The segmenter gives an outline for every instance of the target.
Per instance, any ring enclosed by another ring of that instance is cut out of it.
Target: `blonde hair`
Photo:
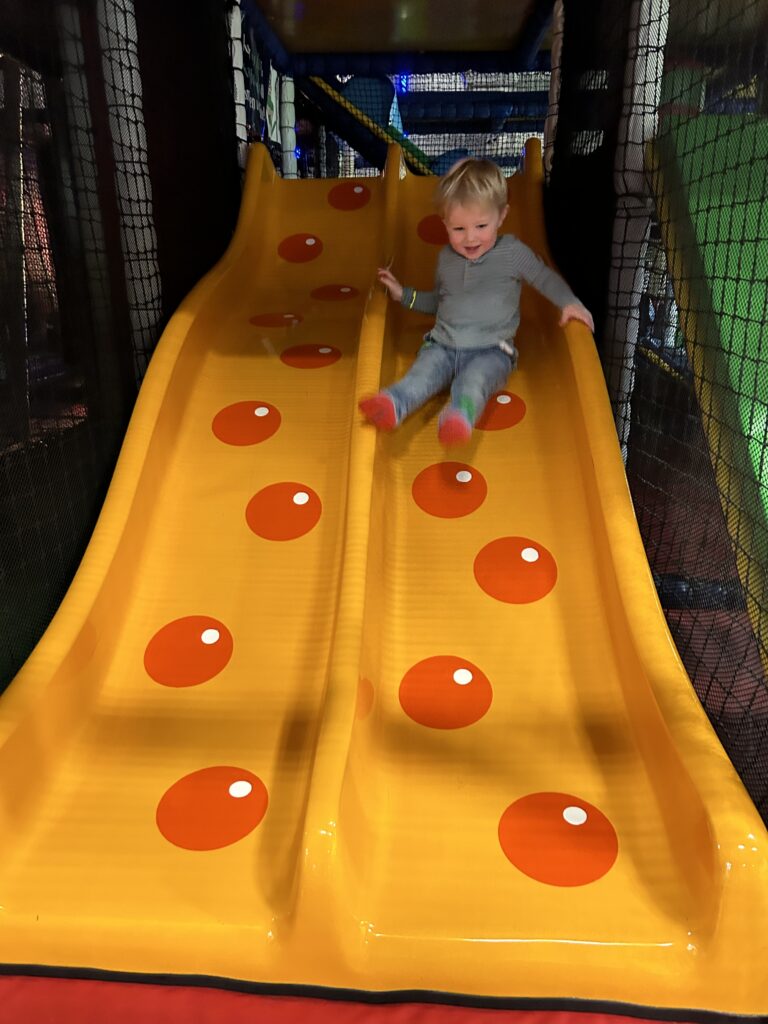
[[[435,195],[435,205],[441,216],[445,216],[451,206],[476,204],[501,210],[507,205],[508,199],[506,180],[498,166],[490,160],[473,158],[467,158],[458,162],[440,179]]]

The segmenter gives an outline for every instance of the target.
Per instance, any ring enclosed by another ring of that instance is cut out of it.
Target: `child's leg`
[[[503,387],[514,365],[512,358],[500,348],[480,350],[477,354],[463,353],[462,365],[453,382],[450,402],[441,415],[439,423],[440,440],[447,444],[459,443],[469,440],[473,426],[482,413],[488,400],[493,393]]]
[[[361,410],[371,422],[383,429],[392,429],[416,409],[423,405],[427,400],[446,388],[450,382],[454,368],[454,356],[441,346],[434,343],[425,343],[420,350],[414,363],[407,373],[398,381],[378,394],[360,401]]]

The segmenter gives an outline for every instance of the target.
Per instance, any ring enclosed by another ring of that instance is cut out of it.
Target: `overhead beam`
[[[534,135],[542,135],[544,130],[544,119],[514,119],[501,122],[493,121],[487,118],[475,119],[477,120],[456,119],[413,121],[404,121],[404,126],[409,134],[418,135],[473,134],[487,135],[501,132]]]
[[[534,118],[542,121],[547,115],[549,104],[548,92],[541,91],[521,92],[487,91],[473,91],[459,92],[415,91],[398,94],[398,105],[404,121],[413,121],[451,119],[490,119],[497,120]]]

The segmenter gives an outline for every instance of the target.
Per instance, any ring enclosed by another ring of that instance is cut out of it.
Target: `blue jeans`
[[[497,346],[477,349],[453,349],[432,341],[424,342],[413,365],[402,378],[383,392],[392,398],[398,423],[436,394],[450,387],[450,407],[463,413],[473,426],[492,394],[503,387],[514,365],[512,357]]]

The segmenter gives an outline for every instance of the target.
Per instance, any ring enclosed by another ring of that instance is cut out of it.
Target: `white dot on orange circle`
[[[253,788],[252,784],[245,780],[240,780],[232,783],[229,787],[228,791],[231,796],[238,799],[248,796],[252,792]]]
[[[290,313],[285,313],[283,316],[284,319],[294,319],[294,314]]]
[[[456,480],[461,483],[466,483],[472,481],[472,473],[465,470],[463,470],[456,473]]]
[[[498,396],[497,396],[496,400],[498,404],[509,404],[511,401],[511,396],[503,394]]]
[[[266,407],[262,406],[254,409],[254,415],[260,418],[268,415],[270,410]]]
[[[333,350],[329,347],[321,347],[317,350],[322,354],[327,354],[331,352]]]
[[[570,806],[565,808],[562,815],[565,821],[572,825],[577,826],[583,825],[587,820],[588,815],[582,808],[575,806]]]
[[[453,674],[454,681],[459,685],[467,685],[473,680],[473,673],[467,669],[458,669]]]
[[[352,290],[351,289],[350,287],[342,287],[338,290],[343,293],[348,293]]]
[[[354,192],[358,194],[363,192],[363,188],[360,186],[355,186],[353,190]]]
[[[539,557],[539,553],[535,548],[527,547],[522,550],[521,555],[522,559],[530,563],[538,561]]]
[[[204,644],[209,645],[215,644],[220,638],[220,631],[210,628],[203,631],[201,635],[201,639]]]
[[[309,495],[305,492],[297,492],[293,497],[293,503],[297,505],[304,505],[308,503],[309,499]]]
[[[311,246],[315,245],[317,240],[315,238],[309,237],[311,238],[307,238],[305,244],[309,246]]]

